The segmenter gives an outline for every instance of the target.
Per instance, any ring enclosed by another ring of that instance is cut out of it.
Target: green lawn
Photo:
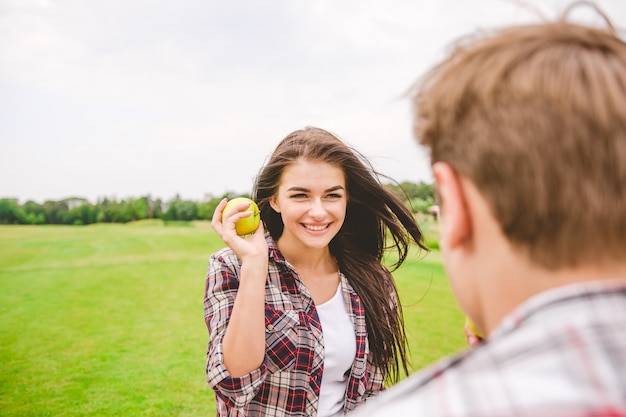
[[[0,226],[0,416],[214,416],[214,397],[203,378],[207,335],[203,320],[202,301],[207,260],[210,253],[223,245],[207,224],[197,224],[164,226],[160,223],[145,222],[131,225],[55,226]],[[396,273],[412,348],[413,367],[417,369],[434,360],[465,346],[462,330],[463,318],[451,295],[442,269],[438,252],[432,252],[424,260],[413,256]]]

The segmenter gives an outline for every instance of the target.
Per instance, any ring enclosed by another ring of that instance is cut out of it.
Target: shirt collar
[[[540,293],[530,298],[506,315],[490,336],[490,338],[500,337],[509,333],[522,326],[527,322],[532,320],[537,313],[555,309],[565,304],[574,304],[579,303],[583,300],[592,301],[590,300],[603,298],[608,295],[620,292],[626,294],[626,278],[617,278],[619,279],[588,281],[588,282],[571,284],[551,289]]]
[[[275,262],[280,263],[285,263],[286,261],[284,257],[280,251],[276,243],[269,233],[268,233],[265,238],[268,245],[268,252],[269,258],[274,260]]]

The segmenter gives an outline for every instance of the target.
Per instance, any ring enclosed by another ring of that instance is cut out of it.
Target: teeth
[[[327,225],[319,226],[307,225],[305,225],[303,226],[309,230],[315,231],[319,231],[323,230],[327,228]]]

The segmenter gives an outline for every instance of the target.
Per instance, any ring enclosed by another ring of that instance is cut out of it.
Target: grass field
[[[165,226],[158,222],[144,222],[130,225],[54,226],[0,226],[0,416],[210,416],[215,414],[213,394],[203,378],[207,335],[203,320],[202,301],[207,260],[210,253],[224,245],[206,224],[184,224]],[[452,298],[437,251],[420,260],[414,255],[395,274],[404,308],[411,345],[413,367],[417,369],[434,360],[465,346],[462,330],[463,318]]]

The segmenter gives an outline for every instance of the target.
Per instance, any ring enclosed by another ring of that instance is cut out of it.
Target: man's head
[[[626,259],[626,44],[611,31],[562,22],[508,28],[489,37],[472,41],[457,48],[448,59],[430,72],[420,85],[414,97],[416,138],[430,149],[433,164],[444,162],[455,172],[472,183],[485,200],[502,233],[514,248],[527,255],[531,262],[550,270]]]

